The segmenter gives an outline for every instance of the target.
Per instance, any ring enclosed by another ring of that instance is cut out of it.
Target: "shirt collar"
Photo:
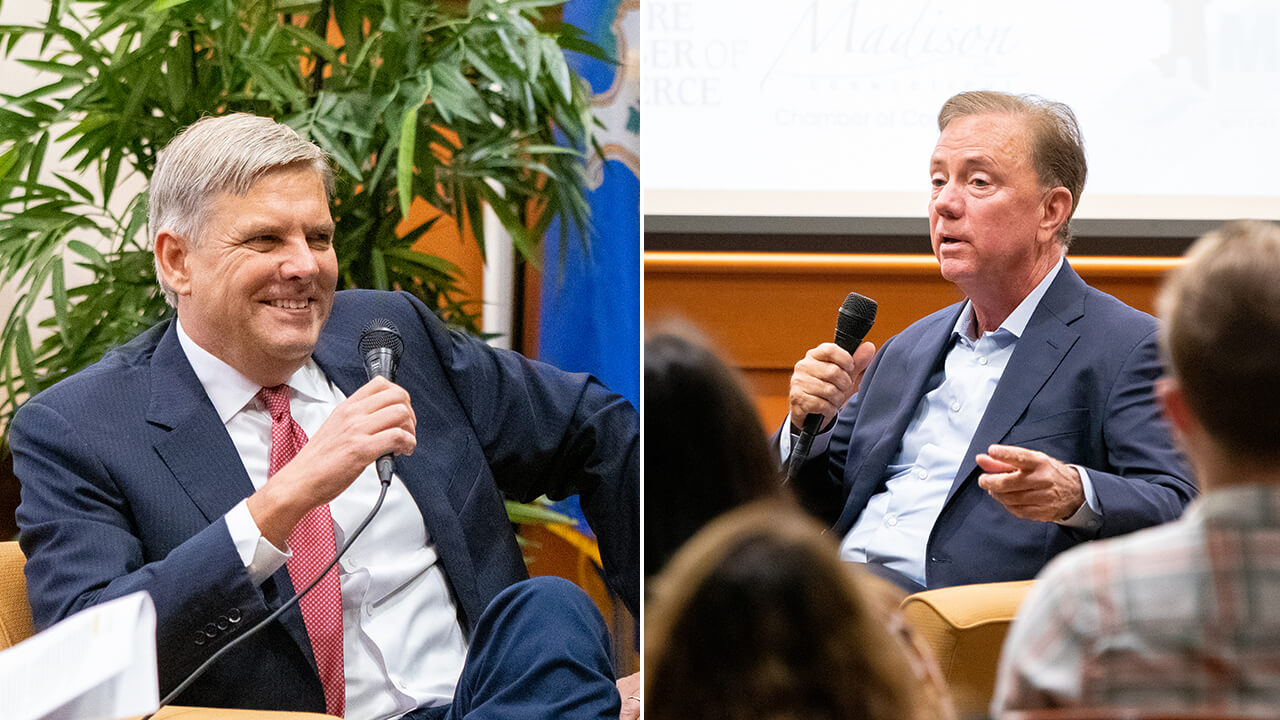
[[[1059,257],[1057,263],[1001,324],[995,333],[1003,330],[1008,332],[1016,338],[1020,338],[1044,295],[1064,264],[1064,257]],[[971,301],[967,299],[953,329],[953,334],[966,338],[970,338],[973,316]]]
[[[186,333],[180,322],[175,319],[177,335],[181,346],[190,364],[223,423],[227,422],[254,400],[261,387],[228,364],[200,346]],[[308,358],[306,364],[292,375],[286,384],[298,394],[312,400],[323,400],[329,384],[323,373],[312,358]]]
[[[1207,525],[1232,527],[1275,526],[1280,525],[1280,487],[1270,484],[1256,483],[1221,487],[1204,491],[1188,505],[1182,517],[1201,518]]]

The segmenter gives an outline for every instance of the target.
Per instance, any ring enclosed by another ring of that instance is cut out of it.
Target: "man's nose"
[[[318,272],[319,266],[315,253],[305,237],[290,237],[281,247],[281,258],[280,265],[282,274],[288,277],[310,278]]]
[[[947,181],[937,191],[931,202],[932,209],[937,213],[945,217],[957,217],[962,210],[963,202],[959,188],[955,182]]]

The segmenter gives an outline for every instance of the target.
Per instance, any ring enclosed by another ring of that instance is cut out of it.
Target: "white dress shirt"
[[[1021,335],[1063,263],[1061,259],[996,330],[974,337],[972,305],[967,301],[953,329],[953,341],[945,359],[942,383],[925,394],[905,432],[899,452],[885,471],[885,488],[873,496],[841,544],[841,557],[847,561],[879,563],[925,586],[926,545],[968,448]],[[1100,514],[1091,482],[1085,469],[1075,466],[1080,473],[1087,502],[1063,525],[1096,528]]]
[[[343,611],[347,717],[376,719],[395,718],[415,708],[451,702],[468,649],[436,550],[413,498],[396,475],[377,515],[339,563]],[[178,326],[177,331],[183,350],[228,431],[255,488],[261,488],[267,480],[272,418],[256,395],[261,388],[199,346]],[[311,438],[345,396],[311,360],[287,381],[292,391],[291,414]],[[260,585],[291,557],[264,539],[243,501],[225,515],[230,534],[253,582]],[[372,463],[330,505],[338,548],[374,506],[380,486]]]

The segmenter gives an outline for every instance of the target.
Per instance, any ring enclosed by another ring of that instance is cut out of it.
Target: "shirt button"
[[[984,366],[988,364],[988,360],[984,355],[983,357],[979,357],[978,362],[979,364]]]
[[[951,410],[954,412],[958,412],[961,408],[961,403],[958,401],[954,401],[951,405]]]
[[[917,476],[921,479],[927,478],[928,474],[925,469],[917,469]]]
[[[885,524],[890,527],[896,526],[898,522],[898,518],[894,515],[888,515],[885,519]]]

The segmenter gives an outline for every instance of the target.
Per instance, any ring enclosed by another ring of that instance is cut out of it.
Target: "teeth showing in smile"
[[[289,309],[302,309],[307,307],[308,301],[304,299],[276,299],[268,301],[268,304],[274,307]]]

